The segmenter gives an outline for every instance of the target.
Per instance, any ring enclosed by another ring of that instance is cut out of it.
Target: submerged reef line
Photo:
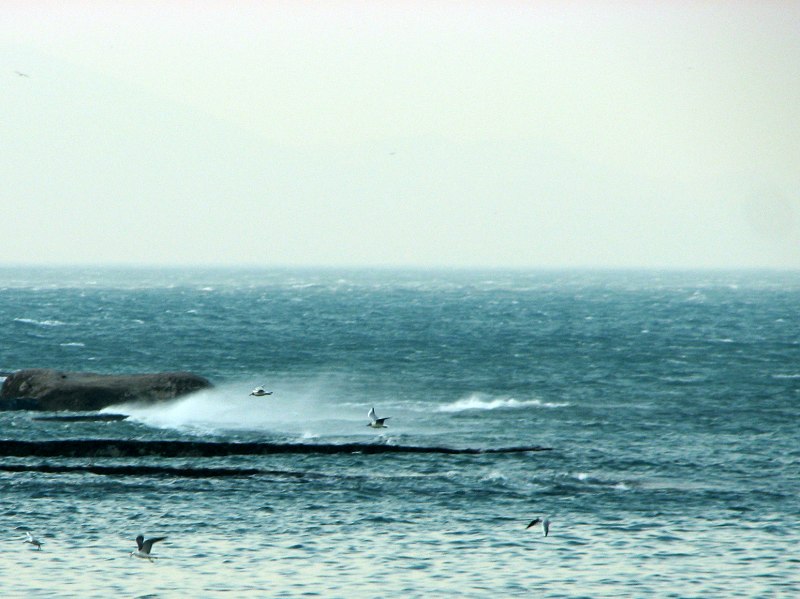
[[[337,454],[387,454],[396,453],[468,455],[549,451],[553,448],[537,446],[528,446],[497,448],[460,448],[351,443],[341,444],[323,444],[232,442],[152,441],[87,439],[41,441],[0,440],[0,456],[31,457],[60,457],[77,458],[108,457],[112,458],[127,457],[181,457],[202,458],[241,455],[300,454],[332,455]]]
[[[265,474],[301,477],[302,473],[278,472],[258,469],[216,468],[179,468],[156,466],[128,465],[106,466],[93,465],[85,466],[42,464],[0,464],[0,471],[16,473],[25,472],[36,472],[50,474],[88,473],[99,475],[120,476],[164,476],[198,478],[208,478],[261,475]]]

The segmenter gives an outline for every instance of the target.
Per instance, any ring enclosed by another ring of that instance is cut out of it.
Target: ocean
[[[800,273],[761,271],[497,271],[1,268],[0,275],[0,372],[39,368],[119,374],[186,370],[207,377],[215,387],[161,405],[116,405],[103,412],[127,417],[120,420],[41,420],[42,412],[0,411],[0,445],[99,442],[135,448],[108,457],[4,450],[0,456],[0,593],[5,597],[746,597],[800,597]],[[168,537],[153,548],[154,562],[130,557],[136,535]],[[158,447],[226,447],[221,454],[155,452]],[[367,413],[372,406],[389,428],[370,429]],[[551,520],[549,536],[528,522],[545,515]],[[22,542],[28,530],[45,543],[40,551]],[[248,395],[259,384],[274,393],[263,398]],[[238,446],[264,449],[237,453]]]

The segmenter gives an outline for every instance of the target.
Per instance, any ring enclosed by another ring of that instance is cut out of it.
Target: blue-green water
[[[120,596],[525,597],[791,597],[799,595],[800,447],[800,272],[476,272],[0,269],[0,371],[39,367],[111,373],[187,370],[209,377],[215,388],[158,407],[126,406],[109,410],[130,415],[120,422],[59,422],[35,420],[32,412],[0,412],[0,438],[20,440],[85,439],[248,441],[306,445],[354,443],[480,449],[545,445],[553,451],[498,454],[299,453],[213,458],[79,458],[0,456],[0,467],[30,466],[0,476],[0,581],[3,596]],[[257,475],[224,477],[41,472],[42,465],[258,469]],[[128,557],[138,533],[169,537],[154,548],[155,563]],[[548,515],[552,521],[550,536],[525,527],[533,517]],[[369,429],[366,414],[372,405],[390,428]],[[20,542],[28,528],[45,542],[42,552]],[[247,395],[261,383],[275,393],[263,399]]]

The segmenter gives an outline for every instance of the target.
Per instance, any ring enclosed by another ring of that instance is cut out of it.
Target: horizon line
[[[800,266],[750,265],[575,265],[455,265],[441,264],[437,265],[417,264],[268,264],[174,263],[70,263],[0,263],[0,269],[8,270],[29,269],[66,270],[89,269],[112,270],[168,270],[263,271],[414,271],[422,272],[443,271],[473,272],[477,271],[534,272],[585,272],[589,271],[606,272],[752,272],[760,271],[783,272],[800,272]]]

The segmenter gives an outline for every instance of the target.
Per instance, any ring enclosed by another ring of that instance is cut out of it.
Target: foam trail
[[[518,400],[514,398],[507,398],[485,399],[481,394],[474,394],[468,397],[458,400],[452,403],[437,407],[437,412],[453,413],[472,410],[516,409],[530,407],[556,408],[568,406],[570,403],[561,403],[543,402],[537,399],[525,400]]]
[[[47,327],[62,326],[66,325],[67,323],[57,320],[43,320],[41,321],[33,319],[27,318],[14,318],[14,321],[19,323],[28,324]]]
[[[102,411],[128,415],[130,420],[137,421],[156,428],[185,429],[207,433],[228,430],[281,432],[309,437],[338,433],[353,426],[354,422],[364,420],[364,415],[352,409],[343,409],[335,404],[331,395],[323,395],[315,385],[296,388],[281,388],[269,397],[259,398],[248,395],[253,385],[251,380],[244,384],[233,384],[200,391],[172,401],[156,404],[140,404],[134,403],[111,406]]]

